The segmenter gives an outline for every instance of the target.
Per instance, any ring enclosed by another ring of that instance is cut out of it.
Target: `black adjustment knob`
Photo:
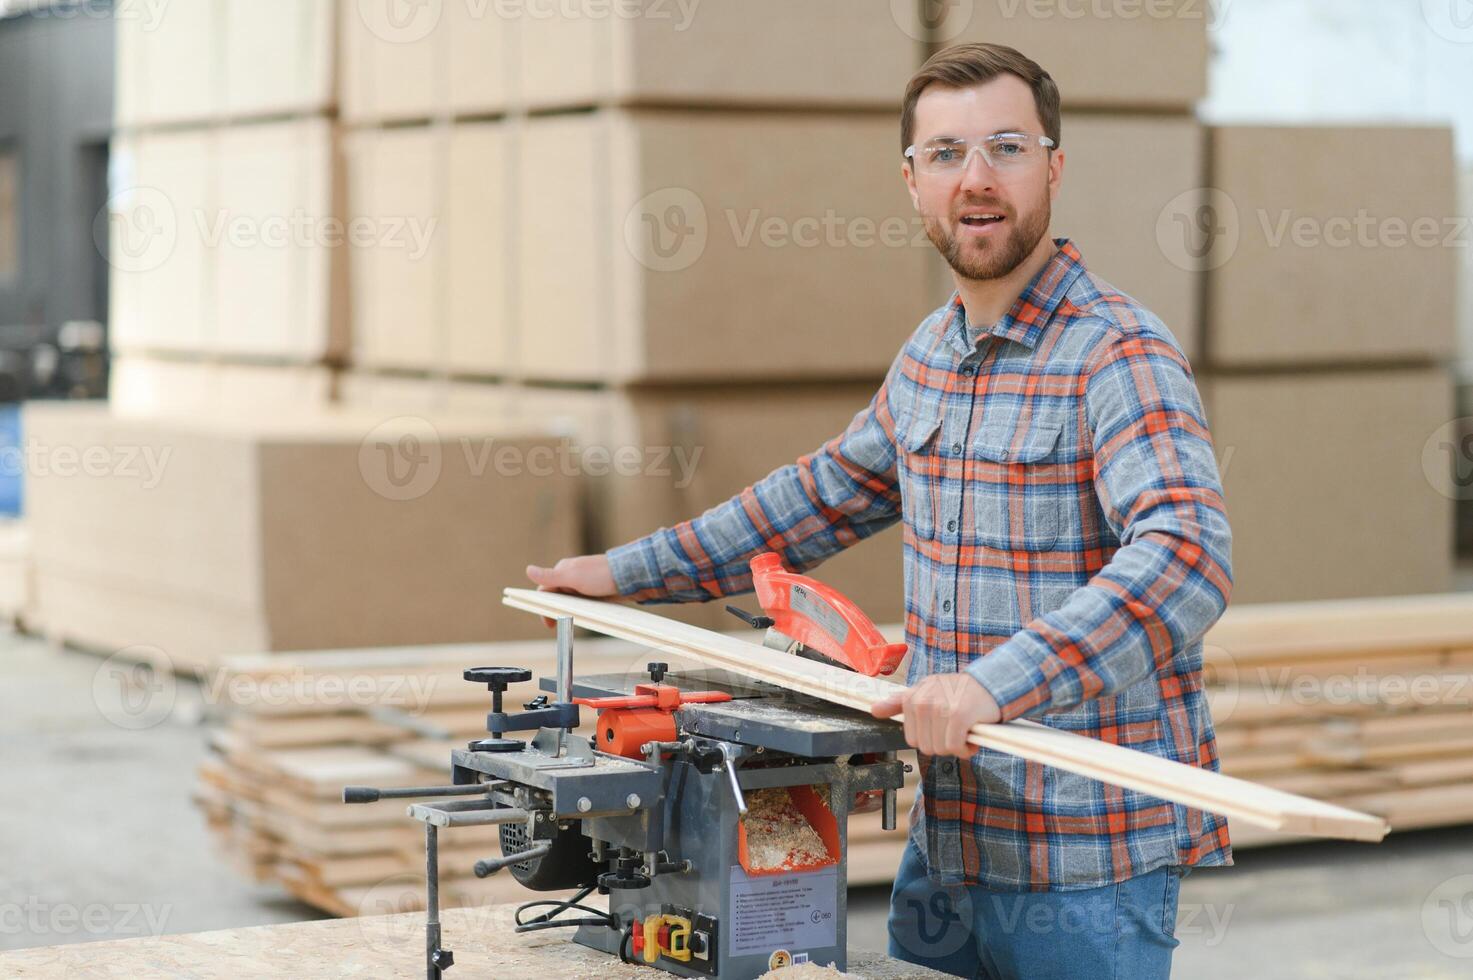
[[[668,664],[663,662],[651,662],[647,664],[647,670],[652,680],[656,683],[661,683],[665,675],[669,668]]]
[[[525,682],[532,678],[532,671],[522,668],[500,667],[479,667],[465,670],[463,676],[466,681],[487,684],[488,688],[495,693],[500,693],[513,683]]]

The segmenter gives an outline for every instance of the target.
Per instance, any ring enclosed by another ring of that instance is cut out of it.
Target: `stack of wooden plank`
[[[203,681],[206,699],[223,714],[211,738],[213,753],[201,767],[196,798],[227,860],[255,881],[275,880],[303,901],[337,915],[378,914],[421,907],[424,869],[422,827],[407,818],[403,800],[348,807],[341,802],[342,787],[353,784],[385,787],[446,784],[451,748],[484,733],[490,698],[484,687],[463,681],[463,669],[487,663],[527,666],[538,678],[555,672],[552,642],[498,643],[233,657]],[[475,860],[498,852],[496,828],[459,828],[441,843],[441,863],[446,906],[514,899],[524,891],[507,875],[480,882],[469,873]],[[577,651],[582,669],[619,671],[636,666],[637,648],[613,641],[584,640]],[[530,683],[510,692],[512,706],[535,695]]]
[[[1428,596],[1234,607],[1208,635],[1205,657],[1222,766],[1231,775],[1384,816],[1397,830],[1473,822],[1473,595]],[[1238,847],[1284,839],[1235,826],[1232,837]]]

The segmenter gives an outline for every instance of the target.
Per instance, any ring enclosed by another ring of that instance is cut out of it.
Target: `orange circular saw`
[[[785,569],[779,554],[767,552],[753,558],[750,564],[756,596],[763,614],[754,616],[733,605],[725,608],[754,628],[767,630],[763,645],[870,676],[892,675],[908,649],[904,643],[888,643],[873,622],[851,600],[833,588],[814,579]]]

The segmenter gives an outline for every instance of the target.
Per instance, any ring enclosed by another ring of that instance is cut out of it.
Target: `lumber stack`
[[[1205,658],[1223,771],[1252,781],[1381,815],[1399,829],[1473,822],[1473,596],[1447,595],[1403,598],[1235,607],[1208,635]],[[1286,839],[1234,825],[1232,836],[1237,847]]]
[[[255,881],[275,881],[301,900],[336,915],[374,914],[418,908],[424,893],[423,827],[406,817],[404,800],[349,806],[340,801],[344,785],[386,786],[439,785],[448,782],[450,750],[484,734],[489,701],[484,687],[463,681],[462,670],[485,662],[526,665],[539,677],[555,672],[552,642],[530,642],[232,657],[203,682],[208,701],[220,709],[221,722],[211,733],[212,754],[200,768],[196,798],[225,860]],[[498,852],[497,828],[458,828],[441,840],[442,879],[447,906],[513,900],[525,891],[507,874],[480,881],[469,872],[475,860]],[[621,671],[632,667],[639,651],[627,644],[586,639],[579,644],[580,669]]]

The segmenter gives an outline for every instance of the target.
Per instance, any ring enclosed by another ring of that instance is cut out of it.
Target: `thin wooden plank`
[[[1023,720],[997,725],[977,725],[969,737],[970,744],[1002,751],[1152,795],[1165,800],[1235,818],[1273,831],[1376,841],[1382,839],[1389,829],[1383,819]],[[510,606],[545,616],[571,616],[586,628],[664,649],[683,651],[693,657],[847,707],[864,710],[902,686],[885,678],[872,678],[768,650],[758,645],[675,622],[637,609],[578,597],[519,589],[505,589],[503,601]]]

